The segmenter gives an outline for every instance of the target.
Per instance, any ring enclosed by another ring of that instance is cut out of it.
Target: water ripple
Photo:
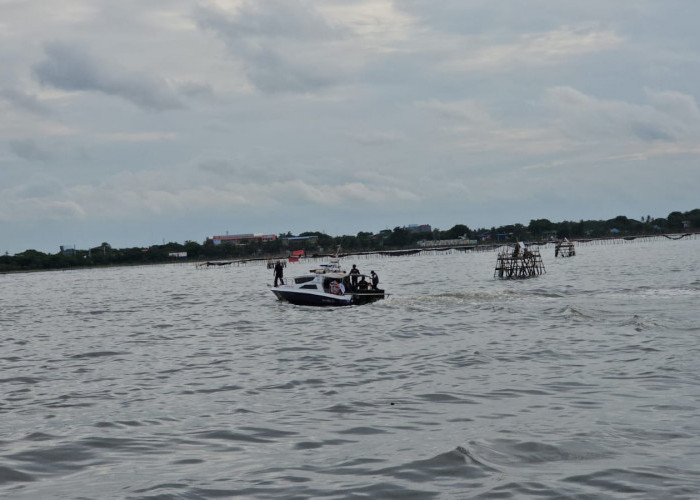
[[[296,308],[277,302],[265,286],[271,276],[263,264],[203,271],[188,264],[4,275],[0,295],[0,389],[0,496],[12,500],[47,498],[207,499],[220,498],[292,499],[479,498],[700,498],[700,405],[697,276],[679,269],[698,269],[700,240],[651,247],[591,246],[571,260],[548,262],[546,276],[513,282],[492,279],[495,254],[483,253],[364,259],[358,265],[378,269],[390,297],[369,306],[341,308]],[[308,266],[290,263],[285,274],[292,275]]]

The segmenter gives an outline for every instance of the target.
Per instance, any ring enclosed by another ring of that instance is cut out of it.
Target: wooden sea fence
[[[519,244],[516,244],[513,250],[509,247],[499,250],[496,266],[494,272],[494,277],[502,279],[522,279],[536,277],[546,272],[539,250],[526,247],[521,249]]]
[[[395,257],[416,256],[438,254],[449,254],[470,252],[475,250],[475,247],[471,245],[463,246],[435,247],[401,249],[399,250],[376,250],[370,251],[348,252],[336,254],[319,254],[307,255],[304,260],[310,262],[318,260],[324,261],[330,258],[351,259],[355,260],[360,259],[371,259]]]
[[[219,268],[248,266],[249,264],[256,265],[261,265],[268,267],[269,258],[251,258],[247,259],[217,260],[196,262],[194,266],[198,269]],[[286,263],[283,260],[282,264],[286,267]],[[274,264],[273,262],[272,268],[274,268]]]
[[[266,265],[267,269],[274,269],[276,264],[279,262],[283,268],[285,268],[287,264],[287,260],[283,258],[278,258],[280,259],[268,259]]]
[[[621,236],[598,238],[576,238],[569,241],[577,246],[594,245],[607,245],[620,244],[643,243],[657,243],[681,240],[695,240],[700,238],[700,233],[686,233],[682,234],[641,235],[633,236]],[[508,243],[495,244],[482,244],[478,245],[475,251],[499,251]],[[556,246],[558,240],[550,240],[546,241],[537,241],[529,242],[528,246],[533,247],[535,246],[540,248],[552,245]]]
[[[196,268],[201,269],[206,268],[210,268],[214,267],[215,268],[221,267],[238,266],[242,265],[240,261],[207,261],[205,262],[200,262],[196,263]]]
[[[637,243],[641,242],[645,243],[664,242],[671,240],[695,240],[700,237],[700,233],[681,233],[677,234],[642,235],[632,236],[619,236],[603,238],[584,238],[571,240],[578,245],[599,245],[622,244]]]

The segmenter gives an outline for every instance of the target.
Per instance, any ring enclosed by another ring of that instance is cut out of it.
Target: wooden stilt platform
[[[555,257],[572,257],[576,254],[573,242],[565,239],[564,241],[557,242],[555,246]]]
[[[526,248],[521,249],[518,244],[514,250],[509,249],[503,250],[498,253],[497,262],[493,276],[502,279],[521,279],[535,277],[545,273],[546,272],[539,250]]]

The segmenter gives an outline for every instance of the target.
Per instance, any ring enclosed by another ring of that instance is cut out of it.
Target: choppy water
[[[6,275],[0,275],[0,497],[12,499],[77,498],[179,499],[244,498],[441,498],[700,498],[700,239],[603,246],[580,246],[576,258],[554,260],[553,247],[542,249],[547,275],[518,282],[494,280],[495,252],[345,260],[344,265],[376,270],[390,297],[375,304],[349,308],[311,309],[277,302],[267,288],[273,273],[260,265],[202,270],[191,264]],[[308,270],[308,264],[289,264],[286,275]]]

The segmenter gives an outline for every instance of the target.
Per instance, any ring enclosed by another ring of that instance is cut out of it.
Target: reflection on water
[[[575,258],[555,260],[553,246],[541,249],[548,273],[533,280],[512,282],[493,279],[495,252],[345,260],[365,271],[375,269],[390,297],[370,305],[345,308],[304,308],[276,301],[267,288],[273,277],[264,265],[197,269],[194,264],[0,275],[0,494],[5,498],[392,498],[697,498],[700,494],[700,469],[692,458],[700,453],[700,378],[697,374],[700,289],[700,242],[694,240],[579,247]],[[304,272],[310,266],[304,262],[287,266],[286,275]]]

